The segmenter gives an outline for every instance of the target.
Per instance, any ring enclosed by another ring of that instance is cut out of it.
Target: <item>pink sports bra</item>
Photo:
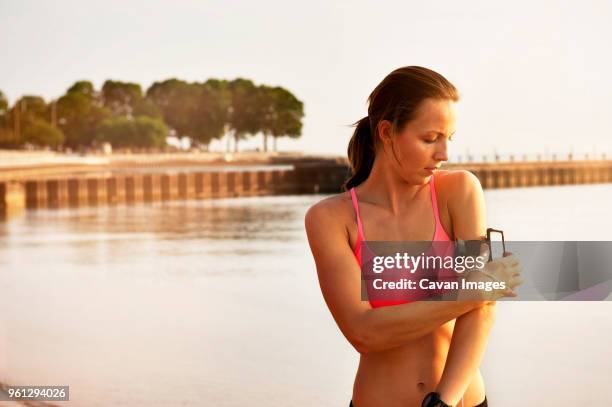
[[[429,183],[431,194],[432,207],[435,220],[435,229],[433,241],[437,242],[452,241],[443,227],[440,220],[434,181],[434,177],[431,175]],[[360,216],[358,200],[355,191],[354,186],[350,191],[353,206],[356,217],[358,229],[358,234],[356,244],[353,251],[360,268],[362,265],[362,246],[367,247],[361,243],[366,241],[363,229],[363,224]],[[413,300],[369,300],[370,303],[373,308],[400,304],[414,302]]]

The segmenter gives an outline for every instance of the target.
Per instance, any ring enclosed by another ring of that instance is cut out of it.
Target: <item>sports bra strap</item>
[[[434,178],[435,177],[431,176],[429,181],[431,194],[432,206],[434,214],[436,225],[436,232],[439,226],[441,228],[441,224],[437,202],[437,195],[435,189],[435,185]]]
[[[356,217],[357,221],[358,229],[358,237],[357,241],[365,240],[364,239],[363,227],[359,211],[359,209],[357,197],[355,192],[355,188],[354,187],[350,189],[350,190],[352,202]]]

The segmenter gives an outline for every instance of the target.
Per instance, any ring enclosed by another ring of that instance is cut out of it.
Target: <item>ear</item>
[[[377,126],[377,136],[379,140],[384,144],[382,145],[387,145],[391,143],[393,126],[388,120],[380,120]]]

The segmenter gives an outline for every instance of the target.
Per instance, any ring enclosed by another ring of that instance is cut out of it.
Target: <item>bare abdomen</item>
[[[372,407],[385,406],[392,407],[419,406],[425,395],[435,389],[442,375],[452,336],[454,325],[454,320],[441,326],[431,333],[404,346],[384,351],[366,354],[361,356],[353,390],[353,402],[356,407]]]

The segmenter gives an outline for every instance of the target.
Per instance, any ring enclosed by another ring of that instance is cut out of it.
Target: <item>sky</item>
[[[611,125],[612,57],[608,49],[612,31],[612,3],[603,1],[389,1],[193,1],[65,1],[0,0],[0,88],[12,102],[23,95],[39,95],[48,100],[61,96],[73,82],[84,79],[91,80],[98,89],[106,79],[137,82],[145,89],[154,82],[174,77],[190,81],[203,81],[209,78],[248,78],[259,84],[284,86],[304,102],[305,114],[302,138],[279,142],[279,149],[345,155],[352,123],[367,114],[367,96],[388,73],[401,66],[420,65],[435,70],[454,83],[460,92],[455,138],[450,147],[451,160],[460,155],[523,154],[612,154]],[[253,148],[262,145],[259,136],[240,147]],[[222,142],[212,148],[225,147]]]

